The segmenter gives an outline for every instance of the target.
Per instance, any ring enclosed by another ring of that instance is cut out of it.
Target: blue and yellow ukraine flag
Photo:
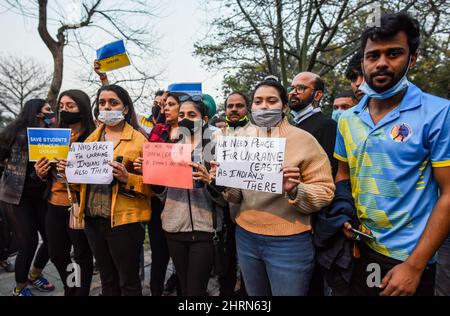
[[[120,40],[115,42],[108,44],[97,50],[97,59],[100,65],[100,71],[105,72],[128,66],[130,65],[130,61],[126,51],[125,46],[123,40]]]

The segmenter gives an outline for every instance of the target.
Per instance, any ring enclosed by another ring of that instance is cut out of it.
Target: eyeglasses
[[[190,101],[197,102],[203,101],[203,99],[201,95],[183,95],[179,97],[179,101],[182,102]]]
[[[288,93],[290,93],[294,91],[297,93],[304,93],[307,89],[311,89],[314,90],[314,88],[310,87],[301,84],[299,85],[293,86],[289,86],[287,90],[288,90]]]

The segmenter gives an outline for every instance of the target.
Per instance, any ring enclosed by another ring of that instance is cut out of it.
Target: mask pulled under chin
[[[226,119],[225,119],[228,126],[232,128],[243,127],[247,124],[249,120],[247,115],[237,121],[231,121],[227,116]]]
[[[110,126],[115,126],[122,122],[125,118],[122,111],[100,111],[99,113],[98,120],[104,123],[105,125]]]
[[[266,110],[256,110],[252,111],[252,118],[254,122],[257,126],[262,127],[271,128],[277,126],[283,118],[283,113],[281,109],[270,109]]]
[[[406,77],[405,75],[396,85],[385,91],[381,92],[377,92],[371,88],[367,82],[363,82],[359,88],[359,90],[360,90],[365,93],[368,97],[375,99],[384,100],[389,98],[397,94],[409,86],[409,82]]]

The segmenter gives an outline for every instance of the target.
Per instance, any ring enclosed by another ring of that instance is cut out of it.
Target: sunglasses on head
[[[203,99],[201,95],[183,95],[179,97],[180,102],[184,102],[189,101],[198,102],[203,101]]]

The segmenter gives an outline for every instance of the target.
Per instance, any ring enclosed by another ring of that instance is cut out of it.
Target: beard
[[[407,72],[409,66],[409,62],[402,70],[399,74],[395,74],[393,71],[382,69],[369,74],[364,73],[364,80],[366,81],[370,88],[372,88],[375,92],[380,93],[381,93],[395,86],[403,77]],[[374,79],[375,77],[381,75],[387,76],[392,78],[391,82],[388,85],[380,87],[379,86],[375,86]]]
[[[297,112],[305,108],[314,102],[314,94],[307,99],[305,100],[300,100],[298,97],[294,96],[289,99],[289,105],[290,109],[296,112]]]

